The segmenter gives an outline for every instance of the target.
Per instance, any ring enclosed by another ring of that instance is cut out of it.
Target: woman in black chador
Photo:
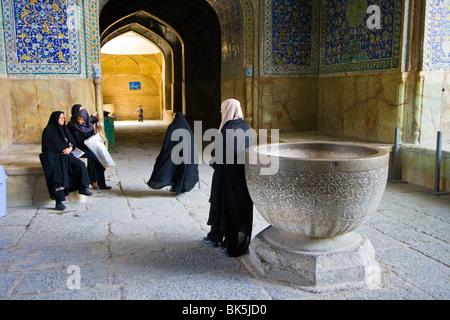
[[[90,182],[87,170],[85,164],[71,154],[72,150],[76,147],[76,143],[66,127],[64,113],[61,111],[56,111],[51,114],[47,125],[44,129],[42,136],[42,152],[40,155],[40,159],[44,172],[50,197],[56,201],[56,210],[63,210],[67,207],[62,203],[70,191],[78,190],[80,194],[89,196],[93,194],[87,188]]]
[[[153,189],[160,189],[166,186],[171,186],[171,191],[175,192],[177,195],[191,190],[199,180],[197,154],[197,149],[195,144],[194,135],[183,114],[179,112],[177,112],[173,121],[168,127],[160,153],[156,159],[153,171],[147,184]],[[177,159],[172,159],[172,150],[177,146],[181,152],[176,152]],[[175,141],[171,140],[174,131],[178,129],[183,129],[176,132],[177,134]],[[190,154],[182,154],[187,151]],[[182,139],[179,138],[181,135]]]
[[[231,256],[236,257],[245,253],[249,245],[251,236],[253,217],[253,204],[248,191],[245,176],[245,165],[243,161],[238,161],[251,143],[251,138],[250,129],[243,117],[239,101],[232,99],[228,99],[223,102],[221,106],[222,120],[219,130],[222,135],[223,143],[222,148],[223,160],[214,158],[218,154],[218,150],[214,149],[213,161],[212,165],[214,169],[212,180],[210,199],[210,207],[209,216],[207,224],[211,226],[211,230],[203,240],[203,242],[211,246],[216,247],[221,243],[220,247],[221,251]],[[233,132],[237,138],[231,139],[226,134],[227,130]],[[227,159],[233,159],[232,163],[227,163]],[[245,141],[238,142],[239,139],[245,139]],[[226,153],[233,152],[232,155]]]
[[[111,189],[111,187],[106,185],[105,178],[105,169],[95,156],[84,143],[85,140],[98,133],[91,121],[88,111],[82,108],[82,106],[77,104],[72,107],[72,116],[70,122],[66,125],[74,139],[78,148],[85,153],[82,157],[86,157],[88,161],[87,168],[93,189]]]

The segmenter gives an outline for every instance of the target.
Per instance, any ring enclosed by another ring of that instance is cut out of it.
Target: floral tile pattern
[[[87,77],[86,70],[90,69],[91,61],[87,62],[85,44],[85,34],[79,30],[84,27],[84,13],[86,9],[84,1],[79,0],[3,0],[3,18],[6,52],[6,62],[8,74],[27,75],[32,74],[36,77],[55,74],[68,77]]]
[[[450,70],[450,0],[427,0],[426,17],[426,24],[425,29],[423,69],[427,71],[431,71],[435,70],[446,71]]]
[[[306,74],[317,74],[318,70],[318,65],[316,57],[318,56],[319,16],[320,1],[304,0],[299,1],[287,0],[264,0],[264,10],[263,71],[265,75],[274,75],[289,74],[293,75]]]
[[[330,73],[355,71],[399,68],[401,64],[401,46],[402,0],[323,0],[322,5],[322,12],[323,16],[321,42],[324,49],[321,56],[321,73]],[[379,29],[368,24],[375,12],[369,9],[370,5],[375,5],[380,9],[379,16]]]

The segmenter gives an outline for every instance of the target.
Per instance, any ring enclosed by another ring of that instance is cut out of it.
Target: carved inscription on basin
[[[279,161],[279,167],[276,173],[271,175],[260,175],[260,168],[265,166],[259,162],[255,164],[246,164],[246,174],[249,191],[258,212],[273,226],[295,237],[322,238],[329,238],[349,232],[357,228],[374,212],[380,201],[386,185],[388,170],[388,151],[363,145],[332,143],[290,143],[275,145],[278,149],[278,156],[273,150],[273,146],[252,147],[249,152],[263,153],[267,156],[272,157],[271,161]]]

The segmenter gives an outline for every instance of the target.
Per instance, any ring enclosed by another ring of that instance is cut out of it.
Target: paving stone
[[[15,294],[22,295],[47,292],[62,291],[74,291],[78,290],[77,283],[72,281],[70,277],[74,276],[74,272],[69,270],[69,266],[62,268],[54,268],[23,273],[17,286]],[[78,265],[80,278],[79,283],[79,288],[87,288],[94,287],[98,285],[105,285],[109,283],[109,273],[107,265]]]
[[[289,285],[264,281],[254,277],[241,258],[225,257],[218,248],[210,248],[201,241],[208,231],[209,196],[213,170],[205,163],[199,165],[200,186],[183,195],[175,195],[166,188],[155,191],[146,185],[153,169],[154,162],[160,150],[165,128],[149,124],[145,126],[116,127],[117,152],[110,152],[117,166],[106,170],[107,183],[112,186],[112,190],[93,190],[94,196],[78,198],[71,196],[66,202],[68,209],[62,212],[55,211],[52,203],[34,207],[7,208],[6,216],[0,218],[0,299],[36,300],[153,299],[267,300],[446,300],[450,298],[450,196],[437,197],[426,193],[423,188],[407,184],[387,184],[385,192],[376,212],[356,231],[367,237],[374,246],[376,258],[382,269],[382,283],[380,289],[343,291],[325,294],[314,294]],[[70,290],[67,286],[68,277],[67,268],[72,265],[80,266],[81,288]],[[254,208],[252,238],[269,225]]]
[[[12,247],[16,245],[25,232],[27,227],[23,226],[0,226],[0,249],[7,249]]]
[[[11,272],[9,273],[0,273],[0,298],[5,297],[7,297],[9,293],[12,289],[14,283],[19,275],[19,273],[15,273]]]
[[[167,300],[244,300],[267,299],[271,298],[260,284],[249,279],[246,275],[237,272],[233,274],[206,274],[199,276],[193,276],[172,278],[155,281],[147,281],[136,283],[128,283],[123,287],[124,297],[126,299]],[[202,286],[198,286],[199,282],[201,282]]]

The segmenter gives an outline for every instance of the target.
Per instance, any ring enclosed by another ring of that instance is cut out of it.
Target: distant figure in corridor
[[[193,133],[183,114],[179,112],[177,112],[173,121],[168,127],[161,150],[156,160],[152,174],[147,184],[153,189],[160,189],[166,186],[171,186],[171,191],[176,193],[176,195],[190,191],[196,184],[199,180],[197,154],[197,150]],[[182,142],[180,140],[172,141],[172,135],[176,129],[182,129],[185,134],[184,139],[190,139],[186,141],[190,147],[189,155],[185,155],[189,161],[184,161],[178,164],[174,163],[172,157],[172,152],[173,148]]]
[[[143,122],[143,114],[144,112],[141,104],[138,109],[135,111],[135,115],[137,112],[138,116],[138,122]]]
[[[98,133],[98,131],[91,122],[91,118],[87,110],[83,109],[80,105],[74,105],[72,108],[72,116],[70,121],[67,125],[67,127],[74,139],[77,147],[85,153],[81,156],[87,158],[88,162],[87,166],[92,188],[97,190],[100,189],[111,189],[111,187],[106,185],[105,178],[105,169],[96,157],[85,144],[85,140]]]
[[[39,157],[43,168],[50,198],[56,201],[55,209],[62,210],[66,208],[63,202],[70,191],[78,190],[80,194],[89,196],[93,194],[87,188],[90,183],[88,172],[84,163],[71,154],[76,145],[75,141],[66,127],[64,113],[61,111],[56,111],[51,114],[47,125],[44,129],[42,135],[42,152]]]
[[[223,138],[223,143],[222,147],[223,159],[222,163],[213,163],[211,164],[214,169],[209,202],[210,206],[209,216],[207,224],[211,226],[210,232],[203,238],[203,242],[213,247],[217,247],[221,243],[220,250],[229,256],[237,257],[245,253],[249,245],[251,236],[253,219],[253,203],[247,188],[245,176],[245,164],[238,163],[237,159],[251,144],[251,135],[245,138],[245,143],[237,143],[237,137],[232,141],[227,141],[227,130],[235,131],[241,129],[245,132],[250,129],[247,123],[243,120],[243,116],[239,100],[229,99],[223,102],[221,106],[222,121],[219,128]],[[226,163],[226,159],[234,159],[233,163]],[[227,155],[230,149],[233,155]],[[231,148],[225,147],[231,144]]]

